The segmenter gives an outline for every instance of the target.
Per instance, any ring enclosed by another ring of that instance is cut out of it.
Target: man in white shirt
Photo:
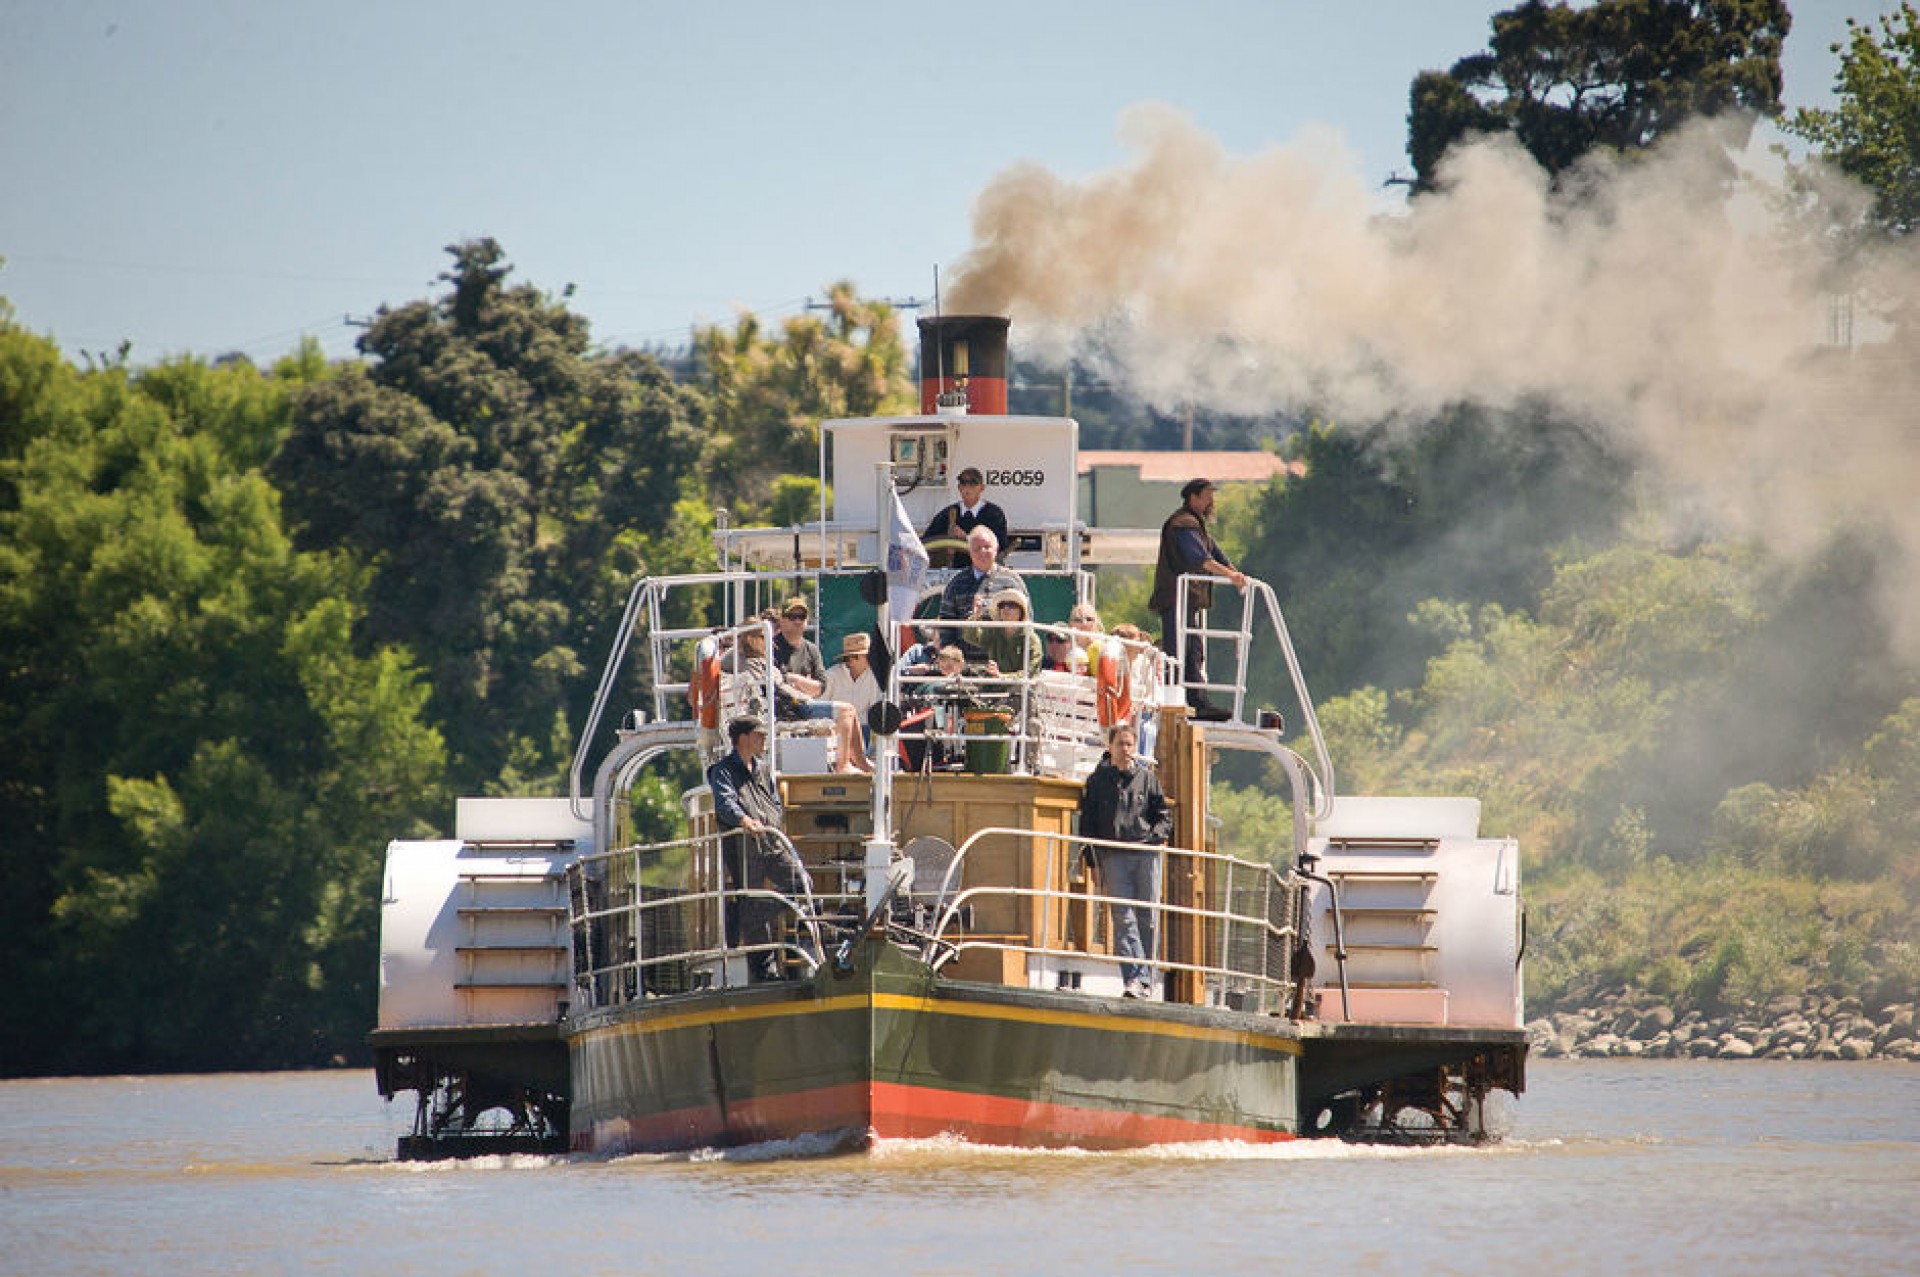
[[[824,681],[826,699],[852,704],[858,721],[864,726],[869,708],[881,698],[881,690],[870,666],[871,636],[863,631],[846,635],[842,643],[841,659],[827,669]]]

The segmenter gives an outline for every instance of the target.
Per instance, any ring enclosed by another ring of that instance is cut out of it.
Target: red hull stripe
[[[873,1127],[880,1137],[924,1138],[953,1132],[977,1143],[1111,1148],[1200,1141],[1282,1142],[1294,1138],[1290,1133],[1242,1125],[1153,1116],[1124,1110],[1062,1104],[889,1083],[873,1084]]]
[[[1126,1034],[1229,1043],[1296,1056],[1303,1050],[1296,1040],[1248,1032],[1133,1017],[880,993],[870,998],[873,1009],[1079,1028]],[[810,998],[705,1009],[629,1021],[596,1031],[614,1036],[647,1035],[718,1023],[736,1023],[772,1018],[856,1010],[869,1004],[866,995],[857,994],[819,999]]]

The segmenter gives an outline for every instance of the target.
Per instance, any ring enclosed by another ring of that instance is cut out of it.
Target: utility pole
[[[875,304],[885,305],[896,310],[917,310],[929,304],[925,299],[913,298],[870,298],[865,300]],[[805,310],[831,310],[833,305],[832,301],[817,302],[809,296],[805,302]]]

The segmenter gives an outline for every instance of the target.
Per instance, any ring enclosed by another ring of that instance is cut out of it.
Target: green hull
[[[1279,1141],[1296,1134],[1299,1043],[1294,1027],[1271,1017],[943,980],[890,945],[874,942],[860,953],[850,973],[824,967],[809,981],[655,1001],[591,1014],[570,1025],[573,1147],[596,1152],[662,1151],[789,1140],[830,1148],[863,1146],[875,1139],[953,1135],[978,1143],[1044,1147],[1119,1148],[1201,1140]]]

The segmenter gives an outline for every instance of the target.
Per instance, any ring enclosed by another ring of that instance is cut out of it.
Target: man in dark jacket
[[[1181,660],[1188,701],[1198,719],[1225,719],[1229,711],[1214,705],[1200,685],[1206,682],[1206,640],[1189,634],[1182,650],[1181,635],[1200,626],[1203,614],[1211,602],[1211,583],[1193,582],[1188,585],[1184,615],[1179,607],[1178,580],[1182,575],[1199,574],[1222,577],[1243,589],[1247,577],[1233,566],[1208,532],[1207,521],[1213,511],[1215,485],[1208,479],[1194,479],[1181,488],[1182,506],[1163,523],[1149,607],[1161,617],[1163,650]]]
[[[1154,992],[1150,962],[1155,948],[1155,905],[1159,898],[1160,856],[1153,848],[1166,845],[1171,832],[1171,815],[1155,772],[1136,759],[1137,735],[1131,722],[1124,721],[1107,729],[1108,750],[1085,783],[1079,808],[1078,833],[1084,837],[1144,845],[1140,851],[1106,846],[1088,849],[1098,869],[1101,895],[1143,902],[1111,905],[1114,938],[1127,998],[1150,998]]]
[[[733,751],[708,768],[707,778],[722,839],[722,862],[728,891],[768,888],[792,899],[805,898],[812,890],[805,866],[781,834],[785,814],[776,784],[762,756],[767,740],[767,726],[758,718],[743,715],[727,725]],[[762,947],[749,958],[757,979],[783,979],[784,966],[771,946],[777,942],[779,920],[786,907],[777,900],[751,897],[728,903],[728,942]]]
[[[1009,531],[1006,516],[1000,506],[984,498],[984,478],[979,468],[968,466],[960,472],[957,479],[960,500],[943,508],[928,525],[922,538],[923,543],[944,543],[965,542],[974,527],[984,526],[994,533],[997,552],[1004,553],[1009,546]],[[969,558],[967,549],[960,545],[949,545],[944,554],[935,554],[933,566],[966,567]]]

